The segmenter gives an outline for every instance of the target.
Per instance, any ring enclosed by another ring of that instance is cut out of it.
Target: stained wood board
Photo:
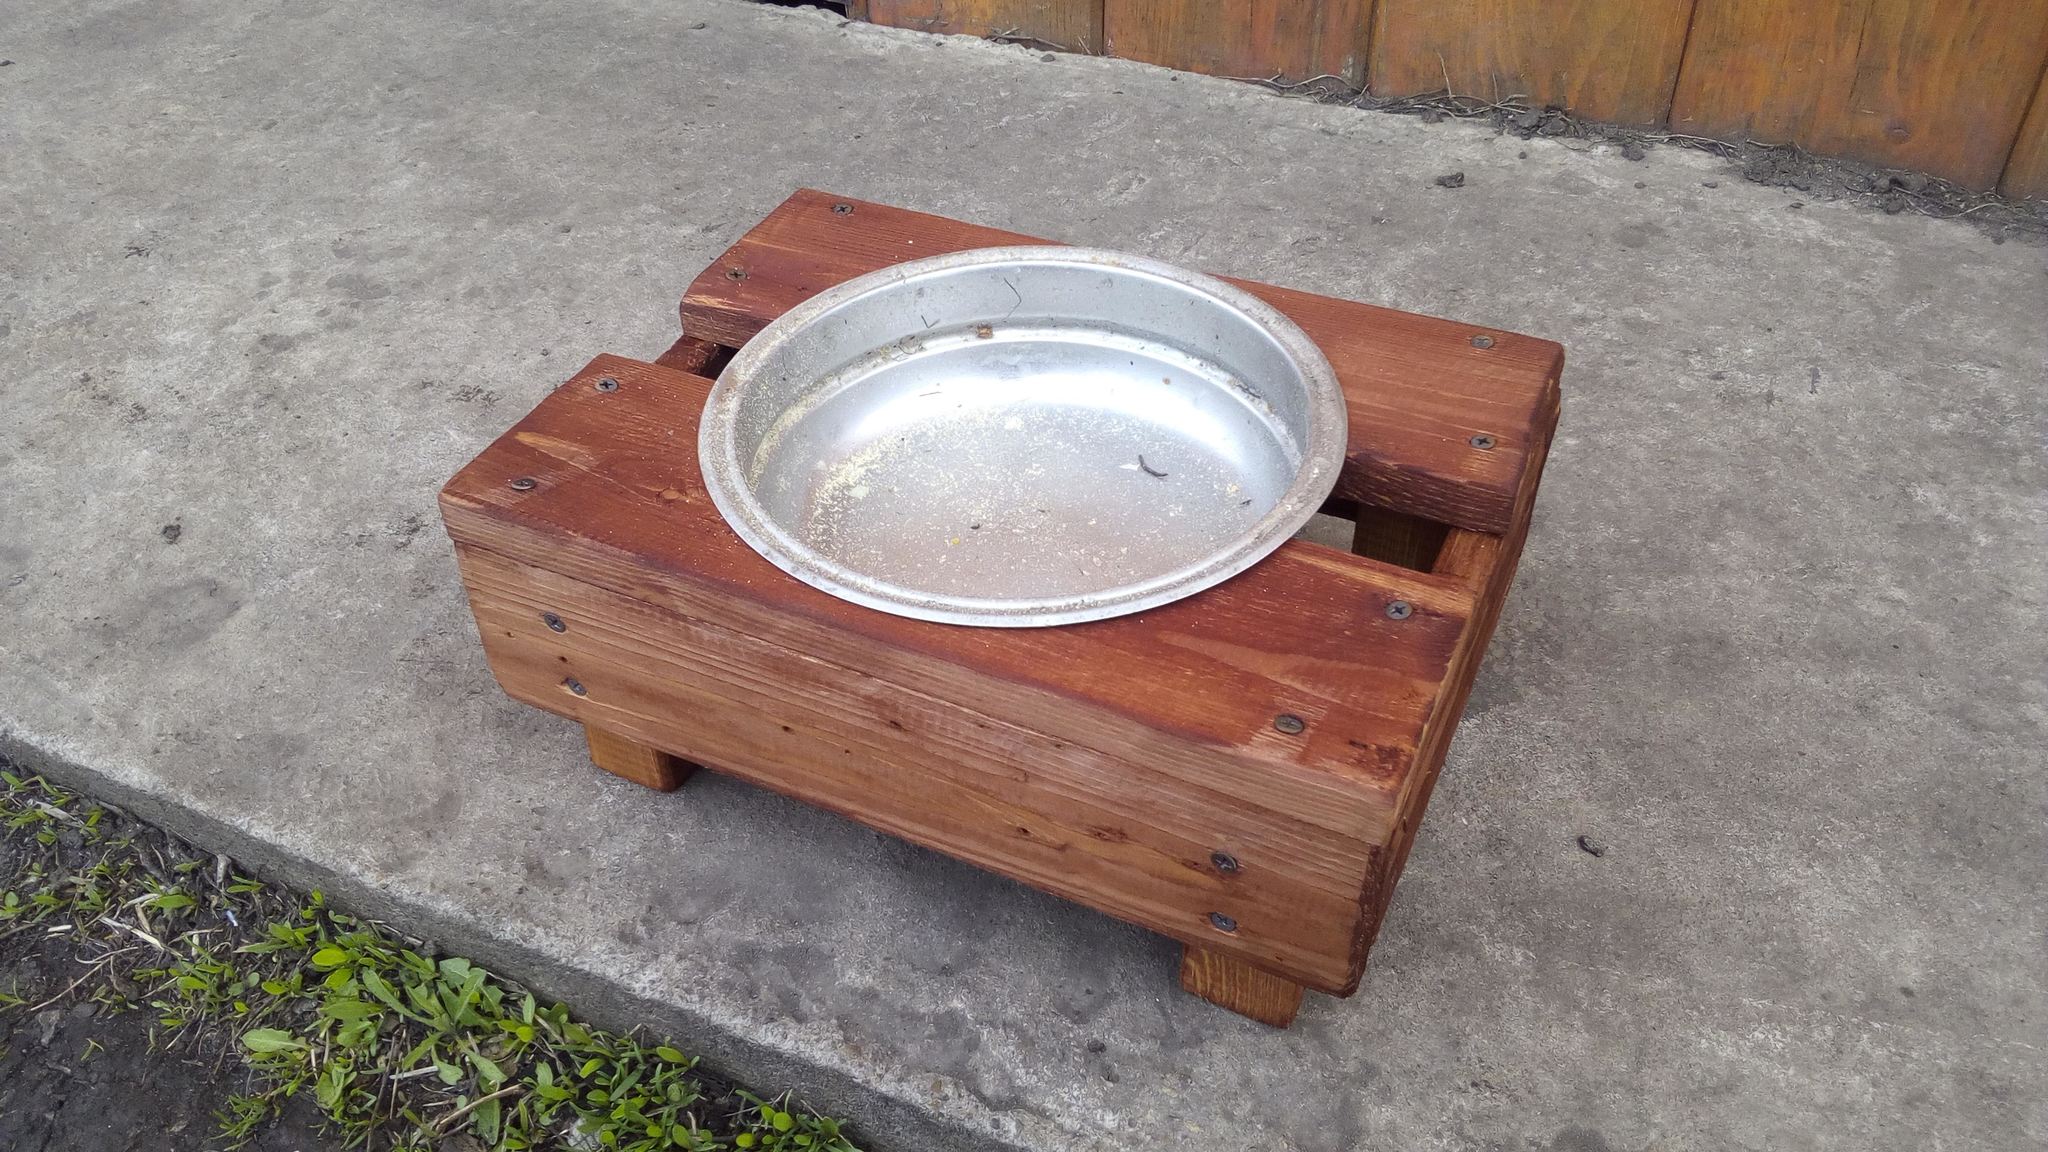
[[[1699,0],[1670,116],[1674,130],[1723,138],[1795,143],[1812,151],[1933,173],[1970,187],[1988,189],[1998,182],[2048,58],[2048,0],[2010,0],[1998,3],[1932,3],[1925,0],[1846,0],[1812,4],[1781,0]]]
[[[1433,717],[1440,718],[1476,598],[1460,578],[1413,572],[1297,540],[1229,583],[1141,615],[1057,629],[984,631],[908,620],[854,606],[788,578],[737,540],[709,502],[695,468],[696,421],[710,381],[653,365],[601,356],[451,481],[441,499],[494,670],[511,695],[695,762],[722,768],[1166,933],[1240,958],[1310,986],[1342,993],[1355,986],[1368,942],[1360,924],[1380,893]],[[1223,877],[1208,859],[1217,850],[1244,861],[1243,872]],[[1290,737],[1273,725],[1282,712],[1304,718],[1307,731]],[[1212,910],[1237,918],[1237,933],[1211,927]],[[1385,609],[1397,598],[1415,610],[1397,621]],[[958,804],[932,812],[934,794],[959,795]]]
[[[995,37],[1088,54],[1099,53],[1103,42],[1103,0],[865,0],[865,19],[873,23],[934,33]]]
[[[1212,75],[1293,81],[1329,76],[1355,87],[1365,84],[1366,36],[1371,0],[1222,0],[1206,3],[1196,0],[1105,0],[1103,11],[1104,35],[1111,55]]]
[[[2003,194],[2015,198],[2048,199],[2048,69],[2044,69],[2042,82],[2033,99],[2029,113],[2023,122],[2013,150],[2004,170],[1999,189]]]
[[[1535,107],[1558,106],[1589,118],[1637,125],[1661,124],[1668,108],[1686,37],[1691,0],[1459,0],[1378,0],[1371,39],[1370,89],[1377,95],[1411,95],[1445,90],[1495,103],[1520,94]]]
[[[1335,495],[1444,523],[1498,534],[1510,528],[1517,494],[1542,453],[1536,434],[1542,412],[1555,407],[1563,349],[1552,341],[1225,277],[1283,312],[1303,328],[1326,354],[1344,387],[1350,415],[1348,462]],[[812,190],[799,190],[693,281],[680,306],[686,334],[737,348],[787,309],[840,282],[905,260],[972,248],[1050,241]]]

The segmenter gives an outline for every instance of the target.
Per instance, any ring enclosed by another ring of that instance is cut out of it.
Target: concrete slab
[[[2012,1148],[2048,1142],[2048,949],[2043,948],[2048,499],[2048,263],[2043,250],[1918,217],[1886,217],[1745,184],[1699,154],[1620,155],[1313,105],[1146,68],[839,25],[827,16],[709,0],[311,4],[16,0],[0,11],[0,336],[0,720],[6,747],[299,882],[315,882],[621,1021],[665,1029],[745,1078],[794,1082],[895,1148]],[[594,352],[658,353],[689,276],[799,183],[1549,337],[1570,347],[1564,423],[1520,581],[1361,992],[1347,1003],[1312,996],[1293,1031],[1271,1032],[1179,995],[1166,942],[723,779],[658,797],[588,771],[570,726],[505,701],[487,677],[432,505],[441,480]]]

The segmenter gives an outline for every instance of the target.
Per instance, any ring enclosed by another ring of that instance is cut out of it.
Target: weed
[[[0,1012],[36,1010],[74,994],[116,1008],[146,1008],[153,1013],[152,1048],[240,1062],[246,1078],[216,1115],[229,1148],[247,1143],[295,1096],[308,1095],[344,1146],[426,1152],[457,1133],[504,1151],[566,1146],[631,1152],[757,1150],[764,1152],[858,1152],[837,1121],[794,1106],[788,1093],[772,1098],[717,1087],[677,1048],[593,1028],[468,961],[331,906],[317,890],[302,897],[238,873],[226,857],[197,855],[174,839],[38,778],[0,772],[0,822],[23,845],[14,875],[0,879],[0,943],[19,934],[67,940],[79,951],[86,973],[57,995],[32,1006],[20,988],[0,993]]]

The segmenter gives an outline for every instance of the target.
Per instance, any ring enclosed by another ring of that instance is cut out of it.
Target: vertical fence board
[[[1641,125],[1660,123],[1666,114],[1685,40],[1691,0],[1379,0],[1371,39],[1370,86],[1377,95],[1404,95],[1443,90],[1448,82],[1454,92],[1492,101],[1521,94],[1537,105],[1563,107],[1589,118]]]
[[[1362,86],[1365,79],[1365,45],[1371,0],[1104,0],[1104,33],[1112,55],[1213,75],[1298,80],[1332,75],[1351,85]]]
[[[2048,199],[2048,72],[2045,72],[2001,180],[2000,189],[2005,195],[2018,198]]]
[[[1717,137],[1796,143],[1813,151],[1927,171],[1975,188],[1989,188],[1998,180],[2048,56],[2048,0],[1953,3],[1932,0],[1699,0],[1672,111],[1673,129]]]
[[[1102,49],[1103,0],[866,0],[866,19],[873,23],[941,34],[1007,37],[1078,52],[1096,53]]]

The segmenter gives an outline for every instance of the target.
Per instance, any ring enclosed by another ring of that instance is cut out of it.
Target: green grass
[[[238,1147],[263,1129],[293,1096],[309,1096],[344,1146],[423,1152],[460,1133],[496,1150],[581,1147],[637,1152],[757,1149],[767,1152],[857,1152],[837,1121],[792,1104],[788,1094],[771,1097],[725,1088],[697,1071],[696,1061],[672,1046],[596,1029],[460,957],[438,956],[425,944],[330,906],[317,891],[301,896],[236,873],[227,858],[198,856],[170,837],[46,782],[0,771],[0,819],[11,842],[12,875],[0,876],[0,946],[14,937],[68,941],[87,968],[74,984],[36,1005],[20,989],[0,990],[0,1013],[29,1011],[70,997],[153,1012],[152,1047],[241,1064],[242,1087],[218,1114],[225,1146]]]

